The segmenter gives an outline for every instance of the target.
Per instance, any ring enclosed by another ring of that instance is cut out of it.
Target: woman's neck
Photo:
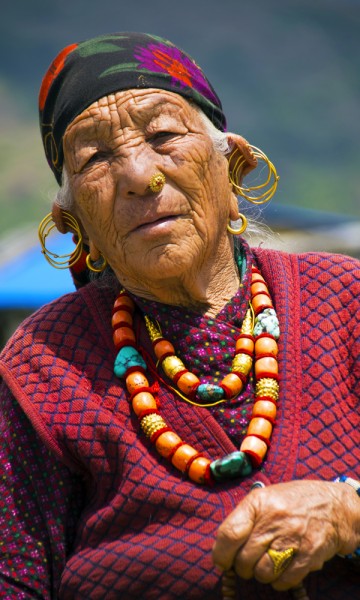
[[[215,261],[211,260],[208,265],[203,265],[201,269],[197,271],[190,269],[176,278],[163,278],[159,281],[135,281],[129,280],[120,282],[130,293],[148,300],[152,300],[164,304],[184,307],[209,316],[215,316],[235,294],[240,284],[239,270],[232,252],[231,256]]]

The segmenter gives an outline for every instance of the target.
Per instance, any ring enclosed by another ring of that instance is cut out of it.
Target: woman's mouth
[[[158,233],[165,233],[173,227],[174,222],[181,218],[181,215],[169,215],[161,217],[152,220],[148,220],[136,227],[133,231],[138,232],[143,234]]]

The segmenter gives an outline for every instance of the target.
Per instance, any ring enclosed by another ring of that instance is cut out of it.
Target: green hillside
[[[0,68],[0,233],[19,224],[38,220],[49,208],[57,185],[44,160],[37,124],[36,101],[42,75],[57,52],[65,45],[104,32],[118,30],[143,30],[167,37],[191,53],[203,67],[222,99],[229,123],[229,129],[236,130],[269,154],[281,177],[277,202],[343,213],[360,217],[360,115],[360,2],[356,0],[223,0],[170,2],[166,0],[140,1],[133,3],[110,0],[94,3],[83,0],[31,0],[18,0],[8,5],[0,23],[0,52],[3,59]]]

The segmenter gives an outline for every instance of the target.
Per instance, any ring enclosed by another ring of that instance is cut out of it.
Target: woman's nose
[[[122,162],[121,167],[117,171],[117,189],[122,198],[129,198],[133,199],[135,196],[142,197],[153,193],[163,187],[159,181],[158,189],[156,189],[157,186],[153,184],[155,175],[162,173],[154,160],[143,154],[137,154]]]

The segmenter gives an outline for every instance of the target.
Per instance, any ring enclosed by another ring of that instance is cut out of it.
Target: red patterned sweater
[[[359,400],[360,396],[360,263],[348,257],[319,254],[294,255],[257,249],[254,253],[275,304],[281,327],[280,358],[281,392],[277,422],[264,468],[251,478],[210,488],[195,486],[159,456],[139,430],[138,420],[132,413],[120,381],[113,374],[114,351],[110,321],[115,291],[93,283],[42,308],[22,325],[3,352],[0,364],[1,449],[0,510],[0,597],[20,600],[34,598],[130,600],[219,599],[220,579],[211,562],[211,549],[217,527],[247,492],[255,479],[262,479],[266,484],[305,478],[331,480],[339,474],[348,474],[360,480]],[[185,440],[212,458],[234,451],[235,446],[207,409],[192,407],[161,386],[159,397],[165,421]],[[305,580],[310,600],[347,600],[359,597],[360,577],[349,561],[337,557]],[[238,598],[244,600],[286,600],[291,594],[274,592],[271,587],[254,582],[239,581]],[[146,333],[139,323],[141,343],[147,345]]]

